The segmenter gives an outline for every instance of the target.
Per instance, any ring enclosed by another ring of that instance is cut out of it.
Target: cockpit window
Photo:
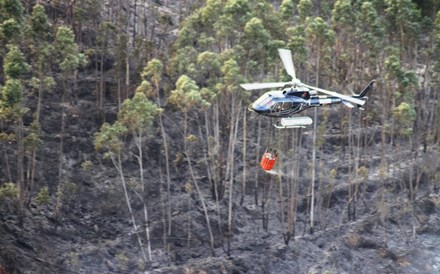
[[[257,106],[261,106],[262,107],[269,108],[275,104],[275,102],[271,96],[267,94],[266,94],[262,96],[255,102],[256,107]]]

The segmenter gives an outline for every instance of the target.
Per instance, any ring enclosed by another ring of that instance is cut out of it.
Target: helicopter
[[[255,101],[249,105],[248,109],[262,115],[270,117],[281,118],[278,124],[273,125],[277,128],[294,128],[305,127],[313,123],[312,119],[307,116],[293,116],[296,114],[311,107],[316,107],[341,103],[350,108],[357,107],[362,110],[367,99],[366,95],[373,87],[375,80],[373,80],[358,94],[354,94],[350,96],[316,87],[310,86],[303,83],[296,77],[291,51],[288,49],[278,49],[279,54],[287,74],[291,76],[292,80],[288,82],[256,83],[249,83],[239,85],[246,90],[253,90],[273,88],[283,88],[279,90],[273,90],[265,93]],[[318,95],[318,92],[325,94],[326,95]]]

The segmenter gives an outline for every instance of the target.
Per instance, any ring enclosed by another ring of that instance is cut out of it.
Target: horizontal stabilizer
[[[346,106],[350,108],[354,108],[354,105],[347,101],[343,100],[342,99],[342,103]]]

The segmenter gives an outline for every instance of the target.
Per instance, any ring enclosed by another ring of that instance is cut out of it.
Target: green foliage
[[[0,22],[11,18],[15,19],[17,22],[21,22],[23,20],[23,16],[24,8],[20,1],[18,0],[0,0]]]
[[[121,152],[124,144],[122,140],[122,136],[129,130],[119,122],[115,122],[112,126],[108,123],[104,123],[101,127],[98,133],[95,134],[95,138],[94,143],[96,151],[104,151],[110,153],[105,156],[111,156]]]
[[[217,53],[206,51],[200,53],[197,57],[196,63],[197,65],[197,70],[199,75],[198,82],[203,86],[214,86],[220,76],[221,61]]]
[[[12,199],[18,197],[18,188],[16,184],[9,182],[10,183],[6,183],[0,186],[0,200],[6,198]]]
[[[313,4],[311,0],[299,0],[299,2],[297,6],[299,17],[300,15],[300,21],[304,21],[307,17],[311,17]]]
[[[27,147],[33,149],[34,149],[41,145],[43,142],[41,138],[42,133],[41,131],[41,127],[38,121],[34,120],[31,124],[29,130],[29,132],[25,138],[24,142]]]
[[[223,74],[222,89],[226,90],[227,92],[231,92],[238,91],[239,85],[239,84],[243,82],[243,79],[240,74],[240,69],[237,62],[233,59],[230,59],[225,62],[224,63],[221,69],[221,71]]]
[[[262,20],[258,18],[254,17],[253,16],[246,24],[244,28],[244,34],[248,41],[252,41],[252,43],[256,43],[256,45],[262,44],[264,45],[269,40],[270,36],[266,29],[264,28]]]
[[[16,39],[17,41],[21,31],[21,26],[15,19],[11,18],[0,23],[0,41],[4,41],[6,45],[6,43],[11,41],[15,39]]]
[[[78,47],[74,40],[74,34],[70,27],[64,26],[60,26],[57,31],[55,39],[55,49],[59,56],[60,62],[60,67],[63,71],[67,72],[69,71],[73,71],[79,67],[84,66],[87,61],[85,55],[79,52]]]
[[[18,40],[22,32],[22,24],[24,16],[24,9],[21,3],[21,1],[17,0],[0,0],[0,41],[4,41],[4,45],[13,41],[14,40]]]
[[[294,16],[295,6],[293,0],[283,0],[280,5],[280,9],[279,12],[282,19],[282,20],[287,21],[291,21],[293,16]]]
[[[19,104],[21,102],[23,89],[23,85],[22,85],[20,80],[14,79],[8,79],[5,85],[2,90],[2,100],[0,101],[1,105],[0,107],[12,108]]]
[[[51,76],[46,76],[48,77],[43,77],[43,78],[42,82],[39,78],[35,77],[32,77],[29,82],[30,87],[31,87],[36,90],[38,90],[40,86],[42,86],[50,90],[54,88],[56,84],[55,79]]]
[[[386,58],[384,63],[385,65],[385,76],[387,80],[392,81],[396,81],[399,86],[398,91],[400,96],[407,100],[412,100],[412,94],[413,93],[409,92],[412,88],[417,87],[418,83],[417,77],[413,71],[409,71],[404,69],[401,64],[400,59],[397,55],[392,54]]]
[[[418,8],[417,5],[410,0],[385,0],[384,2],[386,6],[385,13],[388,17],[390,24],[390,30],[399,30],[401,33],[402,31],[410,35],[415,35],[419,34],[420,30],[421,12]]]
[[[318,46],[321,45],[329,44],[333,41],[334,37],[334,30],[330,29],[327,23],[323,18],[319,17],[314,17],[309,23],[306,30],[308,35],[311,40],[318,44]]]
[[[135,92],[138,93],[142,93],[149,97],[153,97],[154,95],[153,89],[149,81],[145,80],[143,80],[140,85],[136,88]]]
[[[31,31],[30,35],[32,35],[34,39],[44,41],[48,41],[51,37],[51,26],[44,8],[45,7],[40,4],[36,4],[33,8],[32,14],[30,18],[30,27]]]
[[[352,9],[352,5],[350,0],[337,0],[334,5],[332,15],[332,21],[337,29],[342,29],[340,28],[345,27],[345,30],[348,31],[354,26],[355,17],[353,15]]]
[[[44,187],[43,186],[37,194],[35,199],[36,199],[37,204],[41,205],[45,204],[49,204],[50,202],[50,198],[49,191],[47,186]]]
[[[85,170],[89,170],[91,169],[93,165],[92,161],[88,160],[84,161],[81,165],[82,169]]]
[[[381,22],[381,18],[371,2],[363,2],[361,5],[360,10],[357,14],[357,35],[361,38],[362,44],[367,45],[369,49],[373,50],[373,54],[380,50],[383,42],[383,38],[385,34],[383,23]]]
[[[195,76],[197,72],[195,64],[198,53],[196,49],[192,46],[187,46],[182,48],[178,48],[174,56],[170,61],[170,65],[169,70],[172,77],[177,77],[177,78],[181,75],[187,75],[191,77],[193,75]]]
[[[186,142],[190,143],[193,142],[191,143],[197,142],[198,139],[197,136],[193,135],[194,134],[189,134],[191,135],[186,136]]]
[[[118,121],[131,132],[138,136],[142,135],[147,132],[151,127],[155,116],[158,112],[158,107],[152,102],[148,99],[144,93],[140,92],[137,92],[132,99],[125,99],[118,114]]]
[[[190,108],[197,106],[205,107],[209,106],[209,102],[204,99],[203,98],[199,88],[195,81],[186,75],[182,75],[176,82],[176,89],[171,92],[169,99],[169,103],[176,106],[181,109],[185,112],[188,112]]]
[[[29,66],[26,62],[24,56],[20,50],[16,45],[10,45],[12,44],[8,45],[8,52],[5,58],[4,63],[4,68],[7,79],[13,78],[17,79],[29,70]]]
[[[144,80],[148,78],[149,77],[153,78],[155,82],[158,82],[163,72],[163,66],[162,62],[158,59],[152,59],[152,60],[148,62],[147,67],[146,65],[141,74],[141,75]]]
[[[393,115],[399,125],[399,130],[401,135],[406,136],[410,136],[413,132],[413,124],[416,118],[416,112],[414,106],[411,105],[405,102],[403,102],[393,110]]]
[[[15,135],[16,134],[9,134],[0,132],[0,142],[12,142],[16,140]],[[4,119],[6,118],[2,118],[2,108],[0,108],[0,120]]]
[[[395,117],[399,122],[402,125],[412,125],[412,124],[415,120],[416,116],[416,112],[413,106],[405,102],[402,102],[399,106],[394,109],[394,113]]]

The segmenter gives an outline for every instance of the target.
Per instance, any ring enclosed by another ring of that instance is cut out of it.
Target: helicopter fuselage
[[[342,103],[342,99],[337,97],[329,96],[317,96],[314,92],[307,89],[298,89],[289,88],[281,90],[271,91],[265,93],[249,106],[249,109],[259,114],[270,117],[284,118],[289,117],[311,107],[316,107],[326,105]]]

